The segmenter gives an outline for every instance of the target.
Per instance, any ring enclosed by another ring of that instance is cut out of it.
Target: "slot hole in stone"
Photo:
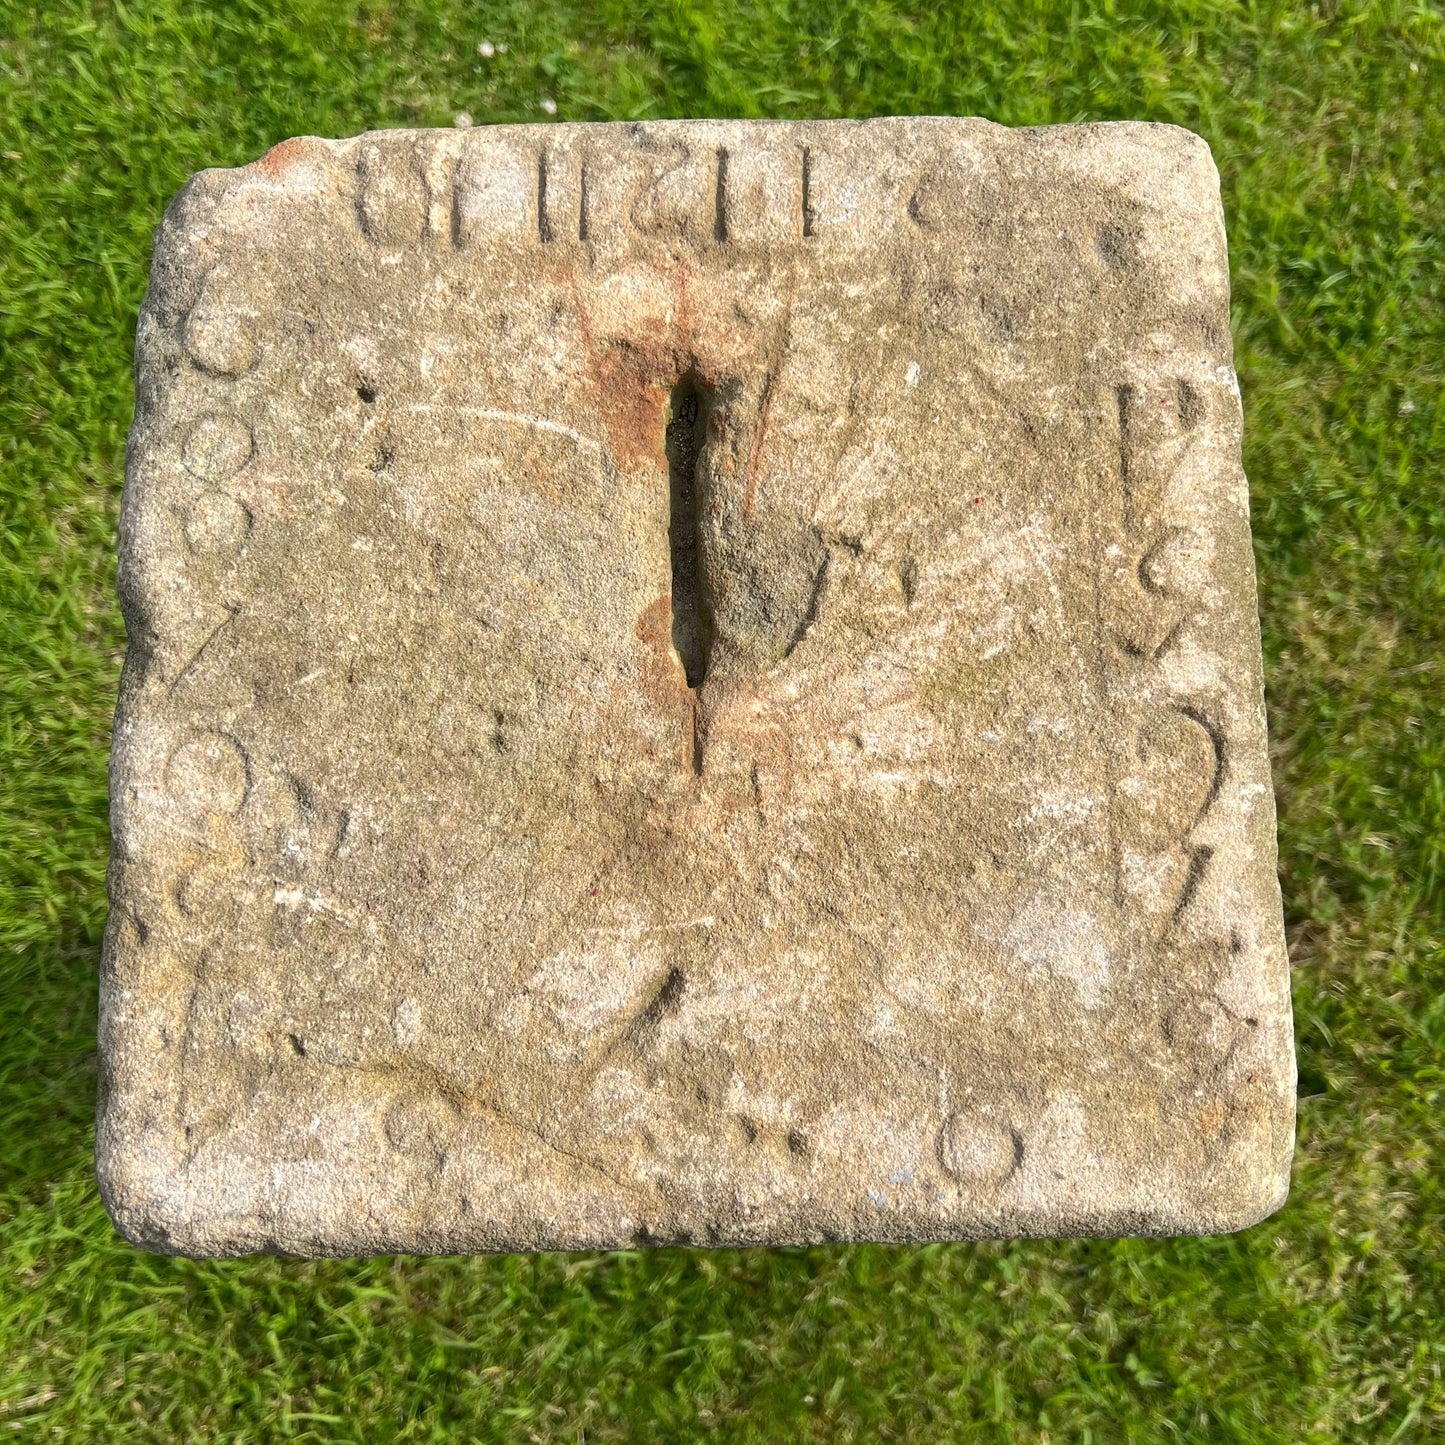
[[[712,394],[693,371],[683,376],[671,393],[665,432],[665,446],[669,476],[669,543],[671,562],[672,644],[684,668],[689,689],[700,688],[706,676],[712,639],[712,612],[701,541],[704,500],[701,464],[712,406]]]

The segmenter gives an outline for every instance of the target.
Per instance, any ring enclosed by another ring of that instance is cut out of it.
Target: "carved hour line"
[[[721,243],[728,241],[726,207],[726,191],[729,156],[726,149],[720,147],[716,153],[716,175],[714,233],[714,240]]]
[[[661,985],[644,1006],[635,1013],[623,1031],[622,1038],[636,1047],[644,1046],[655,1032],[660,1022],[679,1008],[687,981],[681,970],[672,966]]]
[[[538,158],[537,185],[537,223],[539,240],[544,244],[550,242],[553,238],[546,211],[548,172],[546,152],[540,152]]]
[[[801,174],[802,234],[806,239],[814,235],[814,211],[812,201],[811,149],[805,145],[802,149]]]
[[[826,551],[816,572],[804,613],[786,646],[782,656],[785,661],[791,655],[816,624],[819,608],[827,583],[831,553]]]
[[[749,452],[745,481],[743,504],[744,516],[751,516],[754,502],[763,445],[766,438],[772,403],[776,369],[769,369],[764,376],[761,390],[757,428]]]
[[[578,227],[578,239],[585,242],[588,238],[589,214],[589,169],[584,161],[580,168]]]

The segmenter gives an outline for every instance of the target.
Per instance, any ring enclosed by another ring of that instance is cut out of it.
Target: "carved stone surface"
[[[1218,176],[1204,141],[1174,127],[1119,123],[1011,131],[974,119],[508,127],[289,140],[249,167],[197,175],[163,219],[137,341],[137,405],[120,531],[120,587],[130,633],[112,759],[114,855],[102,988],[98,1177],[119,1229],[148,1248],[189,1253],[434,1251],[1231,1230],[1274,1210],[1287,1190],[1295,1075]]]

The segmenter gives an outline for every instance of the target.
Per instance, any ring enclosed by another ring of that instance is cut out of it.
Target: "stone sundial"
[[[112,913],[103,964],[98,1172],[108,1208],[127,1237],[158,1251],[334,1254],[1214,1231],[1249,1225],[1284,1199],[1292,1141],[1294,1062],[1219,180],[1203,140],[1145,123],[1011,130],[973,119],[847,122],[525,126],[289,140],[249,167],[198,174],[161,222],[137,346],[137,404],[121,523],[120,586],[130,637],[112,758]]]

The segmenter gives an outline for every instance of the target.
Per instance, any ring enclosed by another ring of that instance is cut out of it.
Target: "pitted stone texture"
[[[248,168],[197,175],[162,221],[137,343],[137,405],[122,518],[120,583],[131,639],[114,736],[112,914],[104,956],[98,1168],[106,1203],[126,1236],[159,1251],[324,1254],[1227,1230],[1255,1221],[1283,1200],[1294,1126],[1291,1029],[1221,203],[1208,147],[1187,131],[1135,123],[1011,131],[977,120],[678,124],[391,133],[288,141]]]

